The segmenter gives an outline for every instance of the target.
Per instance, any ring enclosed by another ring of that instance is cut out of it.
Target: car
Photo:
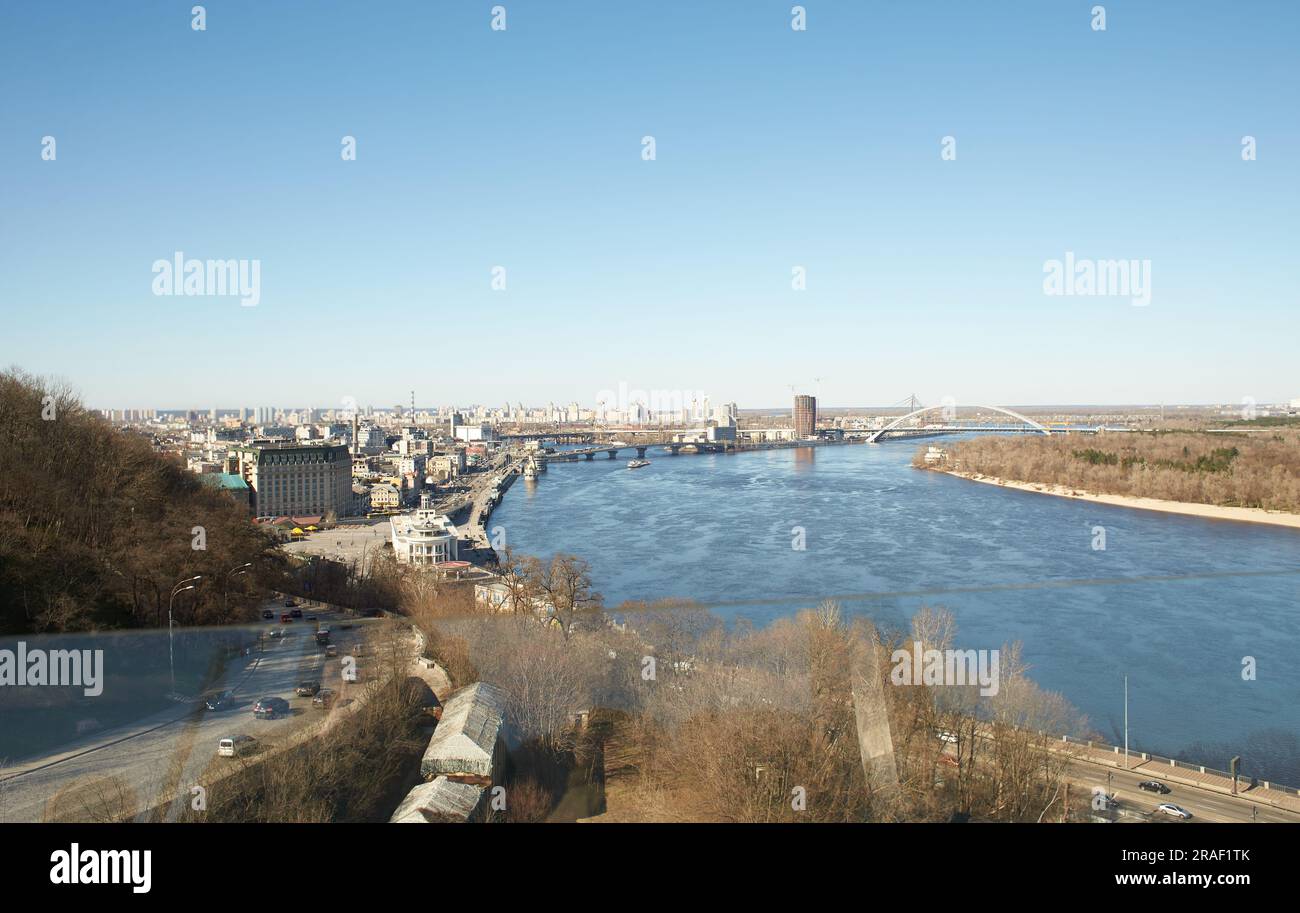
[[[1103,786],[1095,786],[1092,790],[1092,807],[1097,810],[1110,810],[1120,808],[1120,802],[1114,794],[1108,794]]]
[[[252,711],[256,719],[274,719],[288,714],[289,710],[288,702],[281,698],[269,696],[259,699],[254,705]]]
[[[312,703],[314,707],[327,708],[332,704],[336,696],[335,692],[330,689],[321,689],[313,698]]]
[[[1172,817],[1185,820],[1193,817],[1192,813],[1175,804],[1169,803],[1164,803],[1156,807],[1156,811]]]
[[[280,614],[280,623],[291,623],[293,619],[291,614],[287,612]]]
[[[293,608],[297,606],[296,600],[289,599],[284,602],[284,608]]]
[[[306,616],[305,620],[310,621],[317,621],[317,615],[312,614]]]
[[[301,609],[293,609],[290,613],[291,617],[295,619],[303,619],[303,613]]]
[[[952,732],[947,730],[937,730],[936,734],[940,741],[951,744],[956,744],[958,740],[957,736]]]
[[[223,757],[236,757],[250,752],[256,748],[257,741],[254,737],[246,735],[239,735],[231,737],[219,739],[217,755]]]
[[[212,711],[220,710],[228,703],[234,693],[229,690],[223,690],[208,697],[205,702],[206,709]]]
[[[275,616],[274,612],[268,609],[262,611],[261,616],[264,620],[273,620]]]
[[[337,645],[329,644],[325,646],[325,654],[327,658],[337,657],[338,653]]]
[[[315,696],[320,690],[320,683],[316,681],[309,681],[301,681],[295,690],[296,694],[300,696]]]
[[[1169,787],[1158,781],[1151,780],[1147,781],[1143,781],[1138,784],[1139,789],[1163,795],[1171,792]]]
[[[285,630],[277,628],[271,630],[268,635],[269,638],[276,639],[283,638],[285,635]]]

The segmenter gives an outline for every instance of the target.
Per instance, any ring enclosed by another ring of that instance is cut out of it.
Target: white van
[[[256,744],[256,738],[246,735],[241,735],[233,737],[219,739],[217,755],[223,757],[235,757],[245,754],[253,749]]]

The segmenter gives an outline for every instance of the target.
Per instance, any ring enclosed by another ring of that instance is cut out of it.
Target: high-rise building
[[[795,437],[800,440],[814,437],[816,432],[817,416],[817,402],[814,396],[801,394],[794,397],[793,424]]]
[[[240,473],[252,490],[252,503],[257,516],[305,516],[333,514],[339,517],[348,513],[352,504],[351,458],[345,445],[275,443],[244,445],[231,450],[239,459]]]

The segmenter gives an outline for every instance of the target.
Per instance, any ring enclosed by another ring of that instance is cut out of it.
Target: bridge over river
[[[879,428],[858,430],[846,429],[838,436],[820,436],[812,439],[746,440],[753,430],[738,429],[739,440],[671,440],[693,434],[703,437],[707,429],[673,432],[637,430],[622,433],[629,438],[639,434],[658,436],[660,440],[636,442],[617,440],[607,443],[583,442],[588,445],[552,453],[540,453],[537,458],[550,462],[592,461],[601,453],[608,459],[617,459],[622,451],[635,451],[637,459],[642,459],[653,446],[672,455],[702,453],[729,453],[846,443],[877,443],[887,438],[919,438],[949,434],[972,433],[1090,434],[1127,431],[1127,428],[1056,423],[1044,424],[1004,407],[979,405],[965,405],[959,408],[973,410],[979,413],[996,413],[1013,421],[956,420],[957,407],[949,403],[919,408],[891,420]],[[933,412],[941,412],[940,421],[921,424],[920,417]]]

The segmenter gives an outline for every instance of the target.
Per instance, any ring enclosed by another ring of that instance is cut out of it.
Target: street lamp
[[[174,654],[173,627],[173,603],[176,595],[187,590],[195,590],[203,575],[197,575],[191,578],[178,582],[171,592],[169,599],[168,616],[169,648],[169,662],[172,692],[175,693]]]
[[[228,612],[228,595],[229,583],[232,577],[239,573],[245,573],[254,566],[251,561],[242,565],[236,567],[227,572],[225,576],[225,585],[223,588],[223,616]]]
[[[1128,676],[1124,675],[1124,767],[1127,771],[1129,767],[1129,729],[1128,706]]]

